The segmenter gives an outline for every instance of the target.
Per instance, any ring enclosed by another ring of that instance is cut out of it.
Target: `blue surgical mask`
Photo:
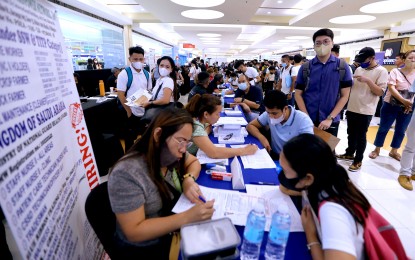
[[[247,89],[247,85],[246,82],[243,82],[238,84],[238,88],[243,91],[245,91]]]
[[[364,69],[369,67],[371,62],[372,61],[367,61],[369,62],[365,62],[360,64],[361,68],[363,68]]]
[[[284,69],[287,65],[286,63],[282,63],[281,65]]]

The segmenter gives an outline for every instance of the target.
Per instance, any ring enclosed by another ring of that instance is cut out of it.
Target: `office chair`
[[[114,236],[116,224],[116,219],[115,215],[112,211],[109,199],[107,182],[102,183],[91,191],[86,200],[85,206],[85,210],[87,218],[92,227],[103,246],[105,250],[111,259],[117,259],[115,247],[114,242]]]

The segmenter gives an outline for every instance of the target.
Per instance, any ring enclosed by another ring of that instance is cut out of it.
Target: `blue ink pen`
[[[204,203],[206,203],[206,201],[203,197],[199,195],[198,198]]]

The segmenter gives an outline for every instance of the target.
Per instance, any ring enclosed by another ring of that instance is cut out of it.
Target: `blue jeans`
[[[380,114],[380,125],[376,137],[374,144],[377,147],[383,147],[384,141],[389,130],[395,120],[396,120],[395,128],[394,132],[393,139],[390,146],[397,149],[400,148],[402,142],[405,135],[405,132],[411,119],[412,113],[405,114],[402,108],[398,106],[393,106],[387,102],[383,102]]]

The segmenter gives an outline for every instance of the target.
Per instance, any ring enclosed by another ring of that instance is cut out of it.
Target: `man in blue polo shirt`
[[[268,91],[264,99],[264,103],[266,112],[265,112],[255,120],[250,122],[247,127],[247,131],[258,139],[274,160],[278,160],[281,151],[284,144],[292,138],[300,134],[305,133],[313,134],[313,123],[309,117],[304,113],[295,109],[289,105],[285,94],[278,90]],[[271,145],[267,138],[261,133],[261,129],[266,129],[269,128],[271,136]]]
[[[340,64],[341,60],[330,53],[333,46],[334,33],[329,29],[325,28],[317,31],[313,34],[314,49],[317,55],[306,65],[309,69],[305,71],[309,78],[304,78],[305,63],[302,65],[298,73],[296,83],[296,92],[295,99],[300,110],[309,115],[315,126],[336,136],[338,131],[339,121],[339,113],[345,105],[348,99],[351,87],[353,83],[351,73],[347,66],[344,70]],[[340,78],[342,69],[344,76]]]

